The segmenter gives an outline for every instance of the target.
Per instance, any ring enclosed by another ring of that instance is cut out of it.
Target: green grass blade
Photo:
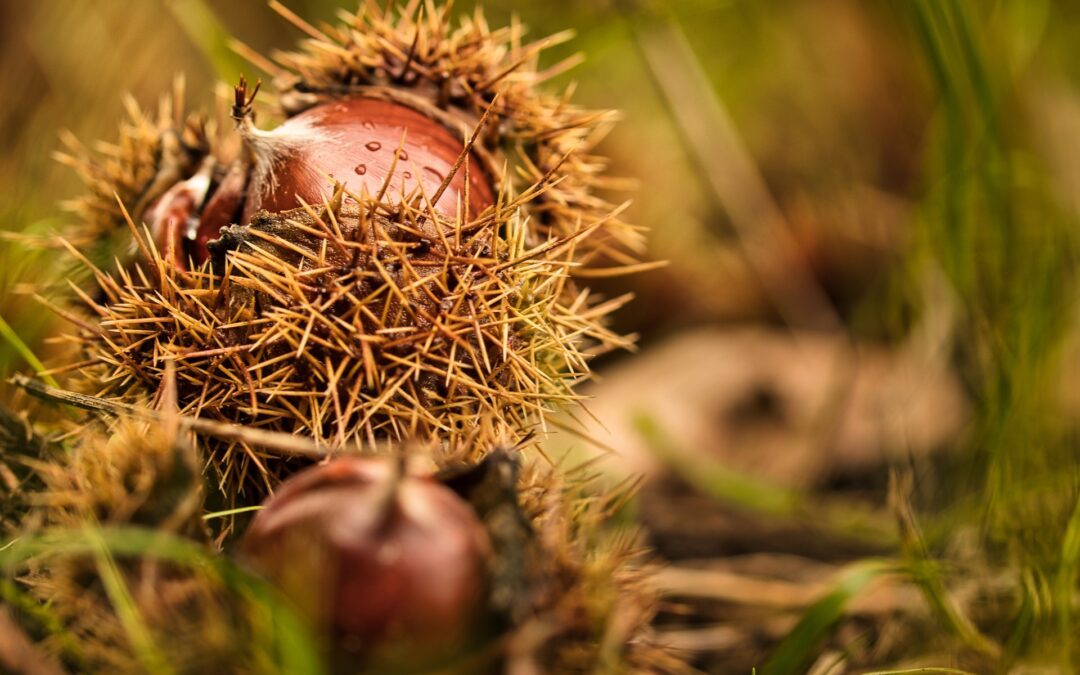
[[[875,671],[872,673],[865,673],[865,675],[976,675],[968,671],[960,671],[952,667],[941,667],[929,666],[927,667],[910,667],[910,669],[905,669],[901,671]]]
[[[92,528],[88,528],[86,534],[96,551],[94,555],[103,587],[127,635],[133,650],[139,662],[147,672],[169,674],[173,671],[155,644],[149,629],[145,623],[110,552]]]
[[[1078,500],[1069,520],[1062,543],[1060,561],[1053,587],[1057,626],[1062,649],[1061,662],[1064,671],[1072,671],[1072,643],[1073,635],[1072,604],[1080,570],[1080,500]]]
[[[702,494],[745,510],[771,517],[811,521],[839,535],[880,546],[889,546],[896,541],[895,523],[880,513],[846,503],[816,499],[800,492],[727,467],[709,457],[697,456],[680,448],[650,415],[639,412],[634,419],[635,426],[651,452],[675,474]]]
[[[789,516],[796,512],[800,502],[799,495],[781,486],[773,485],[703,458],[695,458],[677,448],[669,436],[649,414],[639,413],[634,418],[634,425],[653,453],[679,476],[703,493],[751,510],[777,516]]]
[[[207,513],[202,516],[203,520],[209,520],[227,517],[238,514],[261,510],[264,505],[252,505]]]
[[[884,575],[897,572],[895,565],[880,560],[867,560],[855,564],[844,571],[830,592],[812,605],[795,627],[777,646],[761,669],[762,675],[793,675],[804,672],[826,636],[833,627],[844,615],[850,601],[864,591],[869,584]]]
[[[59,387],[59,385],[51,375],[44,373],[46,369],[44,365],[36,355],[1,315],[0,318],[0,336],[11,346],[15,349],[18,353],[43,381],[54,387]]]

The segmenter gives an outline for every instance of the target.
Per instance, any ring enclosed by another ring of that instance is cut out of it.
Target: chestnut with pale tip
[[[301,206],[301,201],[320,204],[334,189],[336,181],[356,195],[376,196],[383,192],[385,202],[414,201],[425,209],[424,198],[433,199],[464,150],[464,141],[440,122],[400,102],[361,97],[355,97],[320,104],[293,117],[271,131],[258,130],[246,116],[239,124],[251,165],[253,186],[247,193],[243,215],[245,223],[258,210],[281,212]],[[470,163],[467,212],[474,218],[495,201],[491,183],[474,154]],[[459,216],[459,202],[465,199],[465,173],[458,169],[432,209],[450,219]]]
[[[492,550],[487,532],[470,506],[452,491],[430,478],[402,472],[395,462],[380,458],[341,458],[304,471],[285,481],[254,518],[241,543],[241,556],[253,568],[275,582],[320,629],[326,630],[338,652],[349,652],[362,662],[415,666],[424,662],[450,659],[474,645],[486,615],[489,567]]]
[[[229,168],[220,185],[207,200],[193,234],[196,263],[207,259],[206,242],[216,238],[222,227],[247,224],[258,211],[285,212],[309,204],[320,204],[340,186],[353,195],[393,204],[407,201],[423,211],[429,209],[446,218],[474,219],[495,203],[495,188],[489,171],[475,148],[466,154],[467,141],[436,116],[450,114],[395,100],[359,96],[320,103],[292,117],[270,131],[255,127],[249,108],[255,93],[249,93],[243,79],[237,88],[235,113],[244,153]]]

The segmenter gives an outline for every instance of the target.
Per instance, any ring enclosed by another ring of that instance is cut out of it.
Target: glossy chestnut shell
[[[368,658],[400,660],[445,656],[467,645],[485,611],[488,569],[491,547],[487,533],[470,506],[451,490],[428,478],[396,475],[393,463],[369,458],[344,458],[301,472],[283,483],[253,520],[241,543],[241,555],[250,565],[274,581],[332,635],[335,643]]]
[[[189,257],[198,265],[210,257],[207,245],[227,225],[248,223],[257,211],[284,212],[308,204],[321,204],[340,182],[353,196],[375,198],[381,194],[384,202],[392,204],[406,200],[425,210],[430,201],[435,212],[450,219],[475,218],[495,202],[495,192],[489,171],[475,150],[468,157],[468,180],[464,168],[453,169],[465,147],[465,141],[440,120],[404,103],[378,98],[356,97],[324,102],[294,116],[269,132],[255,130],[245,140],[247,156],[227,167],[203,204],[191,203],[184,192],[179,200],[170,193],[148,215],[161,251],[174,251],[173,262],[183,269]],[[453,177],[440,194],[440,187],[453,171]]]
[[[245,223],[256,210],[279,212],[298,207],[300,198],[309,203],[319,203],[334,190],[330,176],[356,195],[378,195],[398,155],[393,177],[386,192],[386,200],[396,203],[402,196],[421,195],[415,191],[420,184],[429,199],[433,197],[463,151],[464,142],[441,123],[401,103],[371,98],[352,98],[321,104],[291,118],[274,130],[273,134],[286,138],[305,139],[290,149],[274,169],[275,181],[267,181],[248,192],[244,210]],[[475,154],[470,161],[469,212],[474,218],[494,202],[490,181]],[[448,218],[458,217],[458,203],[465,195],[465,171],[459,170],[433,208]]]

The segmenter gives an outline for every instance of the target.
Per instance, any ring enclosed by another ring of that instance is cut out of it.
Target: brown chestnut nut
[[[238,89],[239,127],[246,155],[232,164],[223,180],[207,201],[196,224],[187,232],[190,253],[197,264],[209,258],[206,243],[215,238],[224,226],[248,223],[257,211],[281,212],[324,201],[340,183],[353,195],[375,197],[381,194],[383,202],[396,203],[406,199],[426,209],[425,197],[438,214],[456,219],[465,207],[470,218],[478,216],[495,202],[493,182],[475,152],[470,153],[467,191],[465,170],[453,170],[466,143],[439,120],[403,103],[376,98],[356,97],[322,103],[292,117],[269,132],[256,128],[245,109],[246,86],[243,82]],[[196,204],[184,214],[194,217]],[[453,175],[443,189],[445,179]]]
[[[206,161],[201,169],[191,177],[174,184],[150,204],[143,218],[150,230],[150,234],[162,257],[181,269],[186,269],[189,255],[200,262],[208,256],[204,245],[192,250],[200,224],[199,211],[209,191],[211,182],[210,176],[213,166],[212,162]]]
[[[284,482],[256,516],[243,538],[240,555],[254,568],[271,579],[330,636],[338,651],[355,655],[355,665],[387,664],[406,669],[454,657],[473,644],[485,615],[491,547],[487,533],[470,506],[449,489],[428,478],[401,474],[393,462],[370,458],[342,458],[304,471]]]
[[[252,185],[247,194],[242,222],[246,223],[257,210],[279,212],[301,207],[300,200],[320,204],[333,190],[335,180],[357,195],[379,195],[393,166],[394,171],[385,190],[384,201],[397,202],[404,197],[424,205],[419,188],[432,200],[464,149],[464,142],[441,123],[401,103],[372,98],[355,97],[321,104],[289,119],[271,131],[262,131],[243,121],[240,128],[252,160]],[[490,181],[474,156],[470,162],[469,213],[476,216],[495,201]],[[452,219],[458,215],[458,202],[465,197],[465,174],[458,170],[433,208],[439,213]]]
[[[240,162],[234,162],[229,167],[220,184],[207,201],[201,213],[191,246],[193,259],[200,263],[210,258],[209,241],[218,239],[222,228],[240,221],[248,177],[246,167]]]

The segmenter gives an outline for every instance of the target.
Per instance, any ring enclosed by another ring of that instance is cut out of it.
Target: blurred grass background
[[[1034,664],[1066,673],[1080,665],[1080,641],[1074,617],[1080,562],[1080,429],[1077,425],[1076,229],[1080,203],[1080,4],[1045,0],[801,0],[526,2],[485,1],[492,25],[520,17],[535,38],[571,26],[579,38],[548,55],[552,61],[579,50],[588,58],[560,82],[577,81],[579,102],[623,110],[624,122],[603,142],[614,172],[637,183],[632,219],[650,227],[650,256],[671,261],[664,270],[602,284],[610,294],[633,291],[639,298],[618,316],[619,329],[640,334],[642,351],[600,362],[601,381],[591,387],[606,443],[621,451],[637,443],[649,457],[626,457],[624,471],[644,471],[647,483],[632,510],[675,572],[735,573],[808,587],[830,580],[821,594],[764,609],[726,595],[704,604],[701,588],[673,590],[663,623],[708,672],[739,672],[767,662],[765,672],[844,672],[842,668],[944,666],[996,673]],[[0,13],[0,230],[46,237],[69,220],[56,203],[78,193],[77,178],[50,158],[62,128],[85,140],[114,138],[125,91],[150,108],[178,72],[186,75],[189,107],[210,106],[215,82],[259,73],[225,46],[229,35],[265,54],[301,37],[260,0],[1,0]],[[29,295],[56,291],[65,266],[61,254],[9,235],[0,252],[0,315],[35,353],[47,359],[54,320]],[[919,591],[909,607],[858,607],[867,587],[883,576],[900,577]],[[310,20],[332,19],[340,0],[291,0],[287,6]],[[3,374],[28,366],[10,340],[0,345]],[[781,554],[803,566],[769,576]],[[836,565],[807,581],[812,561]],[[643,392],[671,388],[655,406]],[[698,519],[703,529],[688,532],[683,521]]]

